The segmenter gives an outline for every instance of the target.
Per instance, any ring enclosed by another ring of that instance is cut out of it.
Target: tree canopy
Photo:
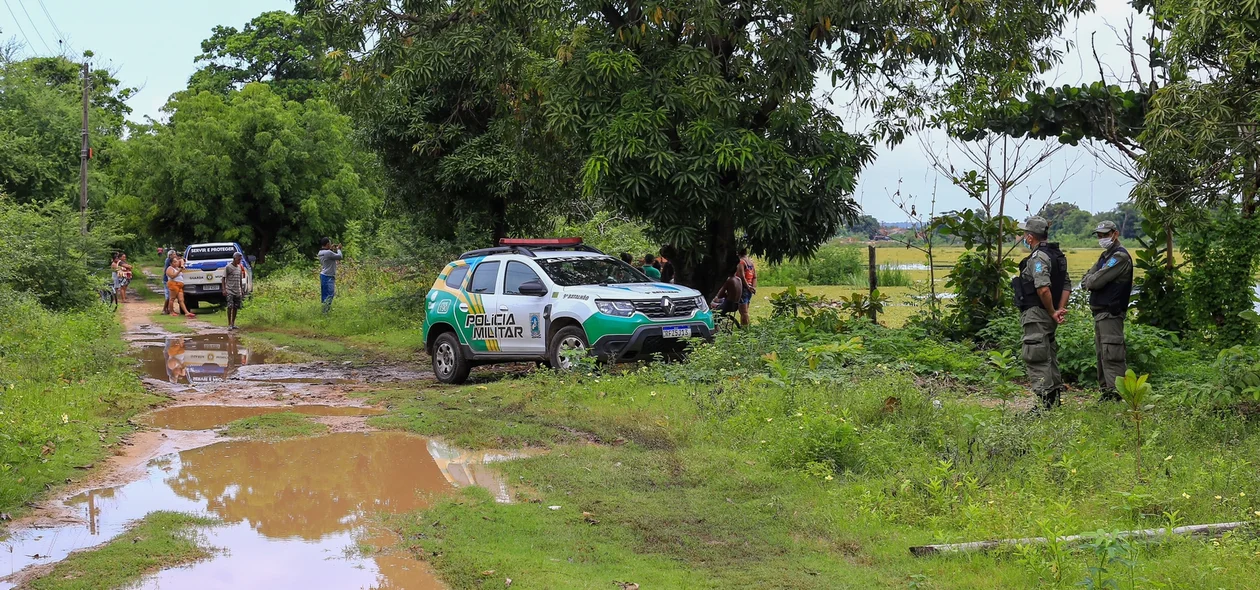
[[[284,101],[265,84],[252,84],[225,97],[209,92],[181,96],[168,103],[169,123],[136,127],[129,141],[122,188],[144,216],[150,236],[187,242],[235,240],[263,259],[275,249],[286,246],[313,247],[321,236],[340,234],[347,222],[373,208],[376,199],[356,170],[360,162],[351,145],[349,121],[323,100]]]
[[[203,65],[189,79],[188,89],[193,92],[208,91],[225,95],[232,90],[239,90],[249,83],[267,82],[276,94],[287,100],[303,101],[323,94],[326,83],[321,63],[327,46],[320,36],[314,32],[304,18],[285,11],[270,11],[253,18],[241,30],[228,26],[215,26],[210,37],[201,42],[202,53],[193,60]]]
[[[19,203],[76,202],[80,159],[82,92],[80,65],[61,57],[38,57],[17,61],[0,61],[0,191]],[[90,137],[96,152],[110,158],[121,137],[125,115],[131,112],[124,102],[135,90],[123,87],[107,70],[96,69],[90,72],[91,86]]]

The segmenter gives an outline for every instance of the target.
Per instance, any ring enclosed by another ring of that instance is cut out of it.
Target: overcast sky
[[[57,40],[62,38],[74,56],[89,48],[96,53],[96,63],[113,68],[124,85],[141,87],[141,91],[129,101],[135,120],[160,116],[159,110],[171,93],[183,89],[195,68],[194,57],[200,53],[200,44],[218,24],[240,27],[262,11],[292,9],[292,0],[221,0],[214,2],[139,0],[114,1],[54,0],[0,0],[6,7],[0,11],[0,37],[17,39],[28,45],[27,52],[45,55],[62,51]],[[918,210],[926,210],[932,190],[937,190],[937,212],[972,206],[963,193],[935,172],[924,150],[929,149],[942,156],[950,154],[957,168],[968,167],[940,133],[928,133],[921,138],[911,138],[895,148],[879,147],[877,159],[861,173],[856,197],[866,212],[884,221],[902,221],[906,217],[887,197],[899,187],[903,195],[918,195]],[[1065,147],[1052,156],[1043,170],[1014,192],[1034,209],[1049,200],[1072,202],[1089,211],[1107,210],[1128,197],[1131,182],[1079,147]],[[1121,29],[1132,12],[1126,0],[1097,0],[1099,10],[1069,24],[1064,36],[1076,47],[1046,80],[1057,85],[1096,81],[1098,71],[1089,52],[1091,33],[1096,33],[1096,45],[1103,63],[1123,76],[1129,60],[1116,44],[1116,34],[1109,27]],[[1008,213],[1021,218],[1023,204],[1015,203]],[[1052,196],[1048,187],[1059,187]]]

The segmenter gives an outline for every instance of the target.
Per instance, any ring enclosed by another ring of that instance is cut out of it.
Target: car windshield
[[[624,262],[612,258],[575,257],[571,258],[557,258],[537,260],[539,264],[557,285],[568,286],[651,282],[647,276]]]
[[[214,245],[212,246],[193,246],[188,249],[186,257],[188,261],[216,260],[231,259],[237,251],[234,245]]]

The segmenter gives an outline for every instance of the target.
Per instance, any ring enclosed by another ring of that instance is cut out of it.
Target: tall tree
[[[168,103],[169,123],[135,127],[128,143],[124,189],[147,213],[150,236],[186,242],[236,240],[262,259],[279,247],[313,248],[321,236],[341,234],[347,222],[368,212],[377,200],[356,171],[357,162],[348,120],[324,100],[284,101],[265,84],[252,84],[225,97],[208,92],[180,96]]]
[[[569,211],[577,196],[574,185],[575,155],[567,142],[543,129],[537,78],[547,64],[548,40],[536,35],[525,4],[509,2],[396,2],[381,0],[356,0],[348,2],[299,2],[299,10],[312,11],[337,49],[331,56],[342,72],[335,98],[352,115],[367,145],[379,154],[398,204],[427,220],[426,229],[439,239],[455,240],[459,231],[471,231],[495,241],[512,233],[530,234],[550,224],[555,215]]]
[[[19,61],[0,61],[0,191],[19,203],[77,202],[81,128],[82,90],[80,65],[61,57],[38,57]],[[90,138],[96,151],[110,155],[122,135],[124,116],[132,111],[124,103],[135,90],[123,87],[107,70],[96,69],[90,72],[91,88]],[[106,189],[110,179],[97,176],[94,180],[92,195]]]
[[[859,172],[874,154],[865,138],[846,130],[843,119],[815,91],[820,75],[854,91],[880,116],[879,132],[894,142],[905,136],[904,113],[921,114],[934,96],[964,104],[1023,89],[1032,73],[1044,70],[1057,56],[1046,42],[1062,25],[1065,14],[1092,6],[1091,2],[854,2],[850,0],[781,3],[766,0],[653,2],[578,1],[572,8],[578,26],[565,33],[558,70],[547,86],[550,125],[586,142],[583,188],[648,223],[659,237],[680,247],[679,280],[711,294],[726,277],[739,241],[770,262],[811,254],[860,212],[851,195]]]
[[[268,11],[252,19],[240,30],[227,26],[215,26],[209,38],[201,42],[202,53],[194,61],[203,65],[189,79],[189,90],[194,92],[209,91],[225,95],[232,90],[239,90],[249,83],[262,82],[269,84],[275,93],[286,100],[303,101],[323,94],[326,83],[321,61],[328,47],[304,18],[284,11]]]

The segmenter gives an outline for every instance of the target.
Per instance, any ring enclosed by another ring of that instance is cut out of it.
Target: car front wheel
[[[576,326],[567,326],[557,331],[552,337],[548,351],[548,359],[553,368],[567,371],[572,369],[579,359],[587,353],[588,347],[587,340],[583,330]]]
[[[448,384],[460,384],[466,381],[471,368],[454,333],[447,332],[440,335],[434,345],[432,359],[433,367],[435,375],[440,382]]]

